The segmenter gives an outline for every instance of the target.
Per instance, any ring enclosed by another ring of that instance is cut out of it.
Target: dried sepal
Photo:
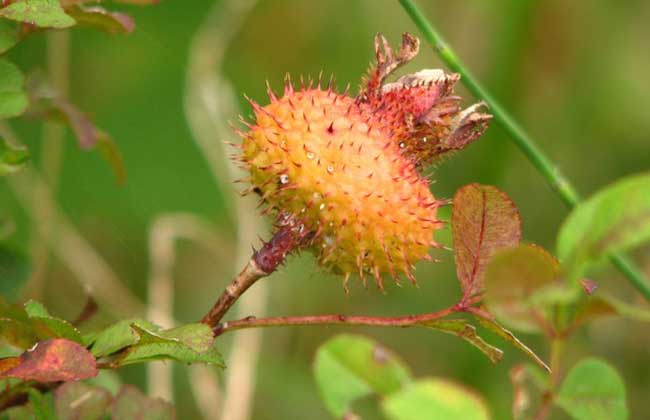
[[[374,42],[377,64],[370,70],[368,80],[366,86],[365,92],[362,96],[366,98],[373,95],[378,95],[385,79],[398,68],[412,60],[419,53],[420,40],[408,33],[404,33],[402,37],[402,44],[396,55],[387,40],[382,34],[376,34]]]
[[[422,173],[423,168],[442,154],[463,148],[483,132],[489,119],[479,104],[461,111],[460,98],[452,92],[460,76],[439,70],[425,70],[404,76],[389,84],[385,79],[397,68],[414,58],[419,48],[419,39],[404,33],[400,50],[394,51],[382,35],[375,38],[377,61],[358,97],[334,91],[332,81],[323,89],[320,83],[302,79],[297,90],[287,75],[283,95],[279,97],[268,87],[270,104],[263,106],[249,99],[254,115],[247,132],[241,133],[243,141],[238,161],[250,174],[251,192],[258,193],[263,212],[290,222],[277,230],[273,240],[256,254],[265,269],[272,271],[291,249],[304,247],[312,250],[321,265],[345,276],[345,287],[350,274],[358,274],[365,286],[367,278],[373,278],[379,289],[384,289],[386,275],[398,282],[401,274],[415,284],[412,272],[415,262],[432,259],[427,252],[437,245],[432,239],[435,231],[443,227],[436,210],[447,201],[435,199],[429,189],[429,181]],[[295,225],[309,234],[304,238],[295,235]]]

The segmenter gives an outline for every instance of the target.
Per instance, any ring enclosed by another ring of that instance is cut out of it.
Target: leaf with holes
[[[0,16],[16,21],[34,25],[39,27],[48,28],[66,28],[74,25],[76,21],[65,13],[58,0],[17,0],[0,10]]]
[[[625,386],[618,372],[609,364],[601,360],[590,358],[581,361],[570,370],[563,382],[555,400],[556,404],[561,407],[576,420],[623,420],[628,418],[628,412],[626,404],[626,395]]]
[[[518,210],[506,194],[494,187],[476,184],[470,184],[459,189],[454,196],[451,221],[457,274],[465,298],[483,292],[483,276],[486,265],[491,258],[497,251],[518,245],[521,237],[521,222]]]
[[[551,255],[541,247],[529,244],[523,244],[514,248],[503,250],[495,254],[486,267],[484,280],[485,288],[485,303],[490,312],[500,321],[513,328],[522,331],[531,333],[543,330],[543,322],[547,314],[545,306],[537,306],[533,301],[534,294],[546,288],[554,286],[560,274],[559,262]]]
[[[483,398],[473,391],[463,386],[444,379],[433,378],[424,379],[405,387],[401,390],[390,395],[382,401],[381,407],[387,418],[391,420],[428,420],[451,419],[476,420],[486,420],[490,419],[489,411]]]
[[[420,325],[450,334],[456,335],[469,343],[475,347],[488,357],[493,363],[497,363],[501,361],[503,356],[503,351],[498,348],[491,345],[478,335],[475,327],[467,321],[463,319],[442,319],[438,320],[428,321]]]
[[[25,352],[18,358],[12,358],[13,362],[17,364],[9,369],[0,372],[0,378],[9,377],[25,380],[33,380],[39,382],[71,381],[94,377],[97,373],[95,358],[82,346],[74,342],[64,339],[51,339],[37,343],[35,347]]]
[[[115,363],[120,366],[157,360],[174,360],[186,363],[193,363],[197,362],[211,364],[221,367],[225,367],[221,354],[216,349],[211,328],[204,324],[197,323],[185,325],[174,329],[159,331],[151,331],[133,324],[131,327],[136,331],[139,336],[138,342],[128,348],[125,352]]]
[[[411,376],[408,368],[398,357],[378,343],[363,336],[345,334],[336,336],[320,346],[317,352],[314,364],[314,374],[321,395],[326,407],[334,417],[341,418],[351,411],[351,405],[355,400],[372,394],[387,395],[398,390],[410,381]]]
[[[135,344],[139,341],[140,337],[133,327],[134,325],[150,331],[159,331],[161,328],[153,324],[148,321],[140,319],[126,319],[118,322],[110,326],[102,331],[84,336],[84,344],[89,347],[93,355],[98,358],[110,355],[122,349]]]
[[[534,361],[539,366],[549,372],[551,371],[549,367],[539,356],[520,340],[511,332],[504,327],[493,320],[485,317],[480,316],[475,313],[473,313],[478,322],[487,329],[493,332],[520,350]]]
[[[625,178],[603,189],[576,207],[564,222],[560,230],[557,247],[559,257],[568,268],[573,277],[579,276],[587,264],[600,262],[609,254],[632,248],[650,240],[650,174],[646,173]]]

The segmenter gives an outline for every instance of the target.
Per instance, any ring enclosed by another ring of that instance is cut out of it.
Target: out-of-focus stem
[[[40,205],[46,193],[56,195],[59,186],[59,182],[64,152],[65,128],[60,122],[44,121],[41,148],[41,171],[47,183],[48,192],[36,185],[33,194],[33,202],[31,211],[34,215],[33,220],[39,225],[32,234],[32,251],[33,271],[27,287],[27,293],[34,297],[41,297],[50,254],[47,238],[51,236],[54,230],[53,217],[47,206]],[[69,75],[69,32],[64,30],[50,32],[46,35],[48,80],[58,97],[64,98],[68,95]]]
[[[48,237],[43,236],[55,256],[62,261],[75,276],[79,282],[102,306],[117,315],[142,316],[144,312],[144,307],[137,297],[123,284],[115,273],[102,257],[80,233],[73,224],[58,207],[45,182],[35,170],[27,168],[19,173],[6,178],[7,182],[18,202],[30,217],[33,224],[39,228],[38,220],[34,220],[35,215],[31,210],[33,206],[33,190],[42,189],[45,193],[40,205],[52,214],[53,224],[56,228],[55,234]],[[22,144],[6,121],[0,121],[0,135],[15,144]]]
[[[547,419],[551,412],[553,405],[553,401],[557,388],[561,382],[562,376],[562,371],[561,367],[564,350],[565,340],[563,337],[556,337],[558,336],[552,338],[551,345],[550,366],[552,371],[549,384],[549,389],[546,390],[542,396],[541,404],[535,415],[535,420],[543,420]]]
[[[147,319],[165,328],[173,328],[175,323],[173,314],[174,288],[173,268],[176,261],[176,246],[179,239],[187,239],[207,245],[218,258],[226,245],[215,232],[215,227],[193,214],[175,213],[159,216],[151,226],[149,237],[150,273],[148,285],[148,300]],[[147,387],[149,396],[160,398],[173,402],[174,398],[173,387],[173,366],[168,363],[160,362],[152,362],[147,367]],[[209,368],[205,366],[199,366],[194,370],[200,378],[201,386],[213,386],[214,382],[210,379]]]
[[[483,100],[487,103],[494,118],[508,134],[510,138],[568,207],[573,209],[580,201],[580,197],[574,187],[557,166],[553,164],[529,135],[495,98],[482,86],[418,8],[412,0],[399,0],[402,6],[445,64],[452,70],[461,75],[461,81],[473,95]],[[640,271],[625,257],[621,255],[613,255],[610,260],[630,281],[633,286],[648,300],[650,300],[650,286]]]
[[[145,312],[144,307],[137,297],[123,284],[113,270],[87,240],[83,237],[72,223],[59,210],[49,192],[39,204],[48,208],[53,218],[53,224],[56,228],[55,235],[48,237],[46,244],[57,258],[61,260],[75,276],[83,287],[100,303],[102,307],[117,315],[142,316]],[[43,188],[48,191],[43,179],[34,171],[25,168],[21,173],[7,178],[7,182],[21,205],[29,211],[31,207],[31,194],[34,188]],[[32,219],[32,223],[38,225],[38,221]]]
[[[236,256],[233,261],[237,269],[245,264],[249,257],[249,247],[256,237],[265,231],[265,226],[258,216],[255,203],[237,196],[229,183],[242,175],[228,159],[222,140],[228,138],[233,134],[226,121],[233,120],[240,111],[231,85],[223,75],[222,67],[226,50],[256,3],[256,0],[216,0],[195,34],[190,46],[188,62],[185,110],[195,141],[209,165],[217,185],[223,194],[232,225],[236,227]],[[255,374],[262,337],[261,330],[236,335],[233,340],[229,368],[225,374],[223,397],[217,386],[202,386],[210,376],[216,385],[216,374],[212,375],[205,371],[198,373],[199,366],[192,367],[190,371],[192,385],[198,406],[204,417],[225,420],[244,420],[250,417],[251,403],[256,381]],[[238,309],[242,313],[265,313],[268,289],[263,283],[241,300]],[[243,348],[247,351],[236,351]]]

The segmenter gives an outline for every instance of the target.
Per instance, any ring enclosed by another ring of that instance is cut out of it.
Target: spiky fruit
[[[381,35],[376,38],[377,65],[372,68],[368,79],[357,97],[337,93],[331,88],[303,86],[297,91],[287,80],[283,97],[277,98],[269,88],[271,103],[263,107],[251,101],[255,114],[255,122],[243,136],[241,160],[249,170],[252,190],[259,194],[268,211],[300,221],[300,228],[311,232],[310,246],[322,265],[344,274],[346,279],[355,272],[365,281],[365,274],[372,274],[382,289],[382,274],[389,273],[395,278],[401,272],[414,282],[410,270],[415,262],[429,258],[428,251],[434,245],[433,234],[442,225],[435,215],[441,203],[429,191],[429,180],[420,173],[423,167],[443,154],[463,147],[476,138],[486,129],[489,115],[477,111],[478,104],[462,112],[458,106],[459,98],[451,95],[458,76],[437,70],[427,70],[402,77],[393,83],[384,84],[385,77],[418,54],[419,40],[405,33],[402,47],[395,55]]]

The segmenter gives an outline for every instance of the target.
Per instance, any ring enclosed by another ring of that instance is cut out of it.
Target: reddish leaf
[[[49,382],[79,380],[97,376],[96,361],[92,355],[81,345],[65,339],[50,339],[36,344],[33,348],[22,354],[19,359],[19,364],[0,373],[0,377],[11,377],[26,380],[34,380],[40,382]],[[4,363],[5,358],[0,364]]]
[[[51,102],[50,114],[55,117],[60,117],[68,124],[73,131],[80,147],[87,150],[96,147],[102,155],[108,162],[113,170],[119,184],[123,184],[126,178],[126,174],[121,154],[110,136],[96,127],[87,115],[68,102],[58,98],[54,98]]]
[[[456,269],[464,297],[468,297],[481,292],[483,288],[483,276],[486,265],[496,251],[518,245],[521,235],[521,221],[517,208],[507,195],[495,187],[476,184],[470,184],[459,189],[453,198],[452,219],[452,228],[455,251]]]
[[[88,26],[106,31],[110,33],[131,33],[135,27],[135,24],[132,18],[126,14],[117,12],[111,12],[99,7],[91,7],[73,6],[66,9],[66,13],[74,18],[79,25]]]
[[[91,386],[83,382],[68,382],[54,391],[55,399],[55,405],[58,418],[64,420],[101,420],[106,418],[105,414],[111,402],[112,398],[111,394],[106,390],[102,388]]]
[[[91,149],[97,142],[98,136],[98,131],[89,118],[84,113],[80,111],[68,102],[60,99],[54,99],[53,104],[56,109],[61,112],[62,116],[72,129],[79,144],[82,149]]]
[[[544,331],[545,325],[549,324],[547,306],[535,299],[541,293],[550,293],[556,289],[558,285],[557,281],[560,275],[560,266],[558,260],[541,247],[531,244],[522,244],[515,247],[498,252],[490,260],[486,266],[484,277],[485,293],[484,300],[490,312],[500,321],[512,328],[529,333]]]
[[[9,358],[0,359],[0,377],[2,377],[3,373],[12,369],[20,364],[20,358],[18,357],[7,357]]]
[[[172,420],[176,418],[175,410],[172,404],[158,398],[147,398],[143,393],[133,386],[129,385],[124,385],[114,399],[111,409],[111,419],[116,420],[141,419],[142,420]]]
[[[114,0],[115,2],[142,5],[146,5],[155,4],[159,3],[160,0]]]
[[[591,295],[597,290],[598,286],[598,284],[594,281],[590,279],[584,279],[580,280],[580,283],[584,291],[587,295]]]
[[[97,3],[99,0],[59,0],[62,7],[66,8],[67,7],[75,5],[81,5],[89,3]],[[161,0],[112,0],[116,3],[135,4],[140,5],[157,4]]]

